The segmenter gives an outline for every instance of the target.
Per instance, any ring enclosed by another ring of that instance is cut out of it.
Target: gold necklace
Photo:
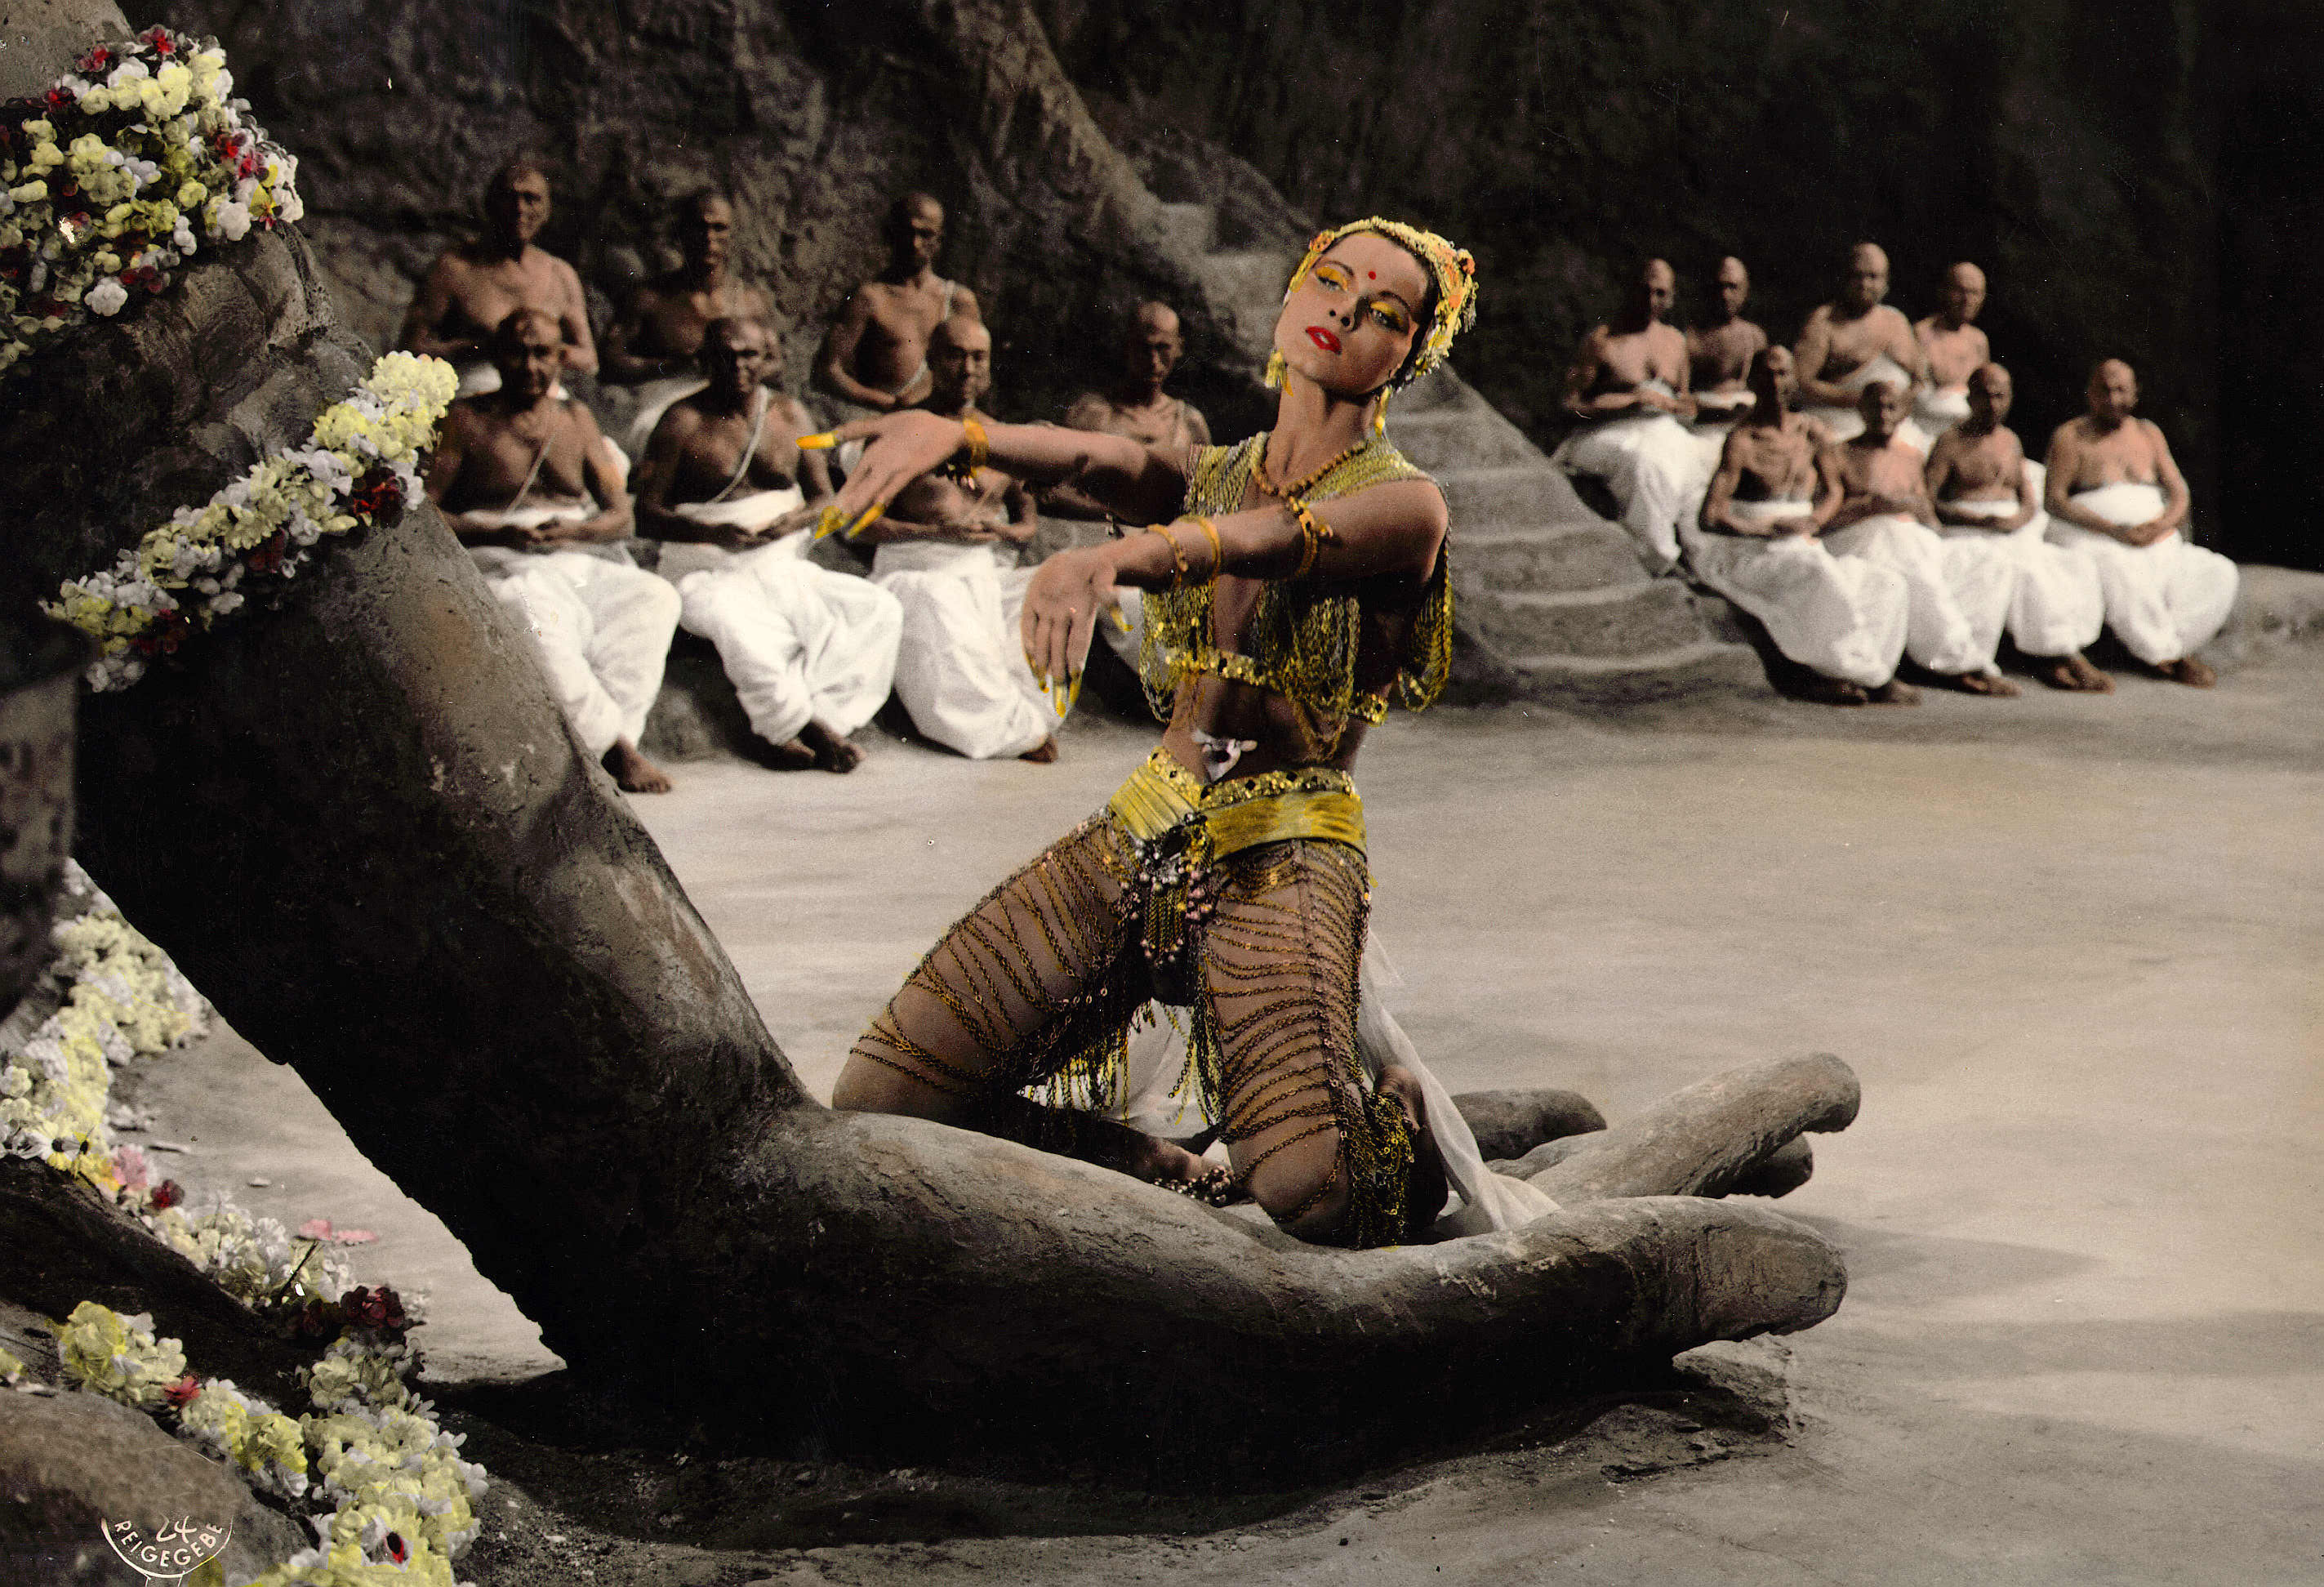
[[[1263,494],[1277,500],[1302,498],[1332,472],[1376,443],[1374,438],[1366,436],[1298,481],[1278,488],[1268,477],[1266,457],[1268,443],[1263,442],[1253,464],[1253,483]]]

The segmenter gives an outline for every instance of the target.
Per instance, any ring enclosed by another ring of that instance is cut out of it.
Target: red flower
[[[52,112],[60,112],[72,106],[76,102],[69,91],[58,88],[52,88],[46,91],[45,99],[48,108]]]
[[[140,39],[163,54],[174,52],[175,46],[166,28],[157,24],[140,35]]]
[[[170,1408],[181,1410],[196,1398],[199,1391],[199,1386],[195,1377],[189,1372],[164,1389],[164,1401]]]
[[[385,469],[374,469],[357,481],[350,502],[358,515],[370,518],[400,505],[402,501],[402,484],[392,472]]]
[[[374,1288],[361,1287],[348,1291],[340,1297],[339,1305],[351,1324],[395,1333],[408,1328],[410,1324],[398,1295],[391,1287],[383,1285]]]
[[[401,1565],[407,1562],[410,1551],[404,1539],[397,1532],[390,1532],[385,1535],[383,1542],[388,1557],[392,1563]]]
[[[150,1196],[151,1204],[154,1211],[159,1212],[179,1204],[184,1200],[184,1191],[172,1180],[166,1179],[151,1190]]]
[[[87,71],[102,71],[110,62],[112,58],[111,51],[104,46],[97,46],[80,62],[80,69]]]

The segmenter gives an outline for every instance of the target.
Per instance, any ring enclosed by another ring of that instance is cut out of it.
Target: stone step
[[[1524,697],[1608,706],[1637,705],[1713,693],[1771,693],[1759,657],[1747,645],[1715,640],[1701,640],[1639,655],[1604,657],[1545,654],[1509,657],[1505,665],[1515,677],[1514,692]]]
[[[1459,407],[1441,407],[1406,414],[1392,403],[1389,415],[1388,437],[1414,465],[1439,476],[1458,471],[1544,465],[1543,454],[1517,429],[1489,411],[1481,414]]]
[[[1462,597],[1480,587],[1515,592],[1551,593],[1646,584],[1647,579],[1627,536],[1598,524],[1563,523],[1536,529],[1460,531],[1454,540],[1453,574]]]
[[[1564,473],[1542,460],[1526,465],[1453,470],[1438,478],[1456,530],[1502,530],[1560,525],[1595,526],[1618,535],[1625,533],[1589,510]]]
[[[1686,588],[1674,579],[1578,591],[1553,592],[1476,591],[1455,604],[1462,622],[1488,647],[1503,657],[1637,658],[1702,641],[1707,632]]]

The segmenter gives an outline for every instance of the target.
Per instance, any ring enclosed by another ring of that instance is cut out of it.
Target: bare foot
[[[768,769],[785,771],[811,770],[816,765],[816,752],[806,740],[806,734],[779,743],[761,743],[758,758]]]
[[[2190,656],[2173,661],[2158,664],[2155,669],[2158,674],[2166,678],[2192,687],[2208,688],[2216,686],[2217,676],[2214,670],[2206,664]]]
[[[2016,685],[2006,679],[1983,673],[1967,673],[1948,677],[1945,680],[1948,686],[1965,693],[1990,697],[2017,697],[2022,692]]]
[[[1815,674],[1803,683],[1802,690],[1803,697],[1812,702],[1841,706],[1860,706],[1868,703],[1868,694],[1862,687],[1848,681]]]
[[[1060,752],[1056,739],[1052,735],[1032,749],[1024,752],[1018,757],[1021,761],[1039,764],[1054,763],[1058,760]]]
[[[1428,1127],[1425,1095],[1413,1072],[1397,1065],[1386,1065],[1382,1069],[1378,1085],[1379,1093],[1393,1099],[1404,1113],[1414,1150],[1406,1211],[1406,1237],[1416,1238],[1433,1224],[1449,1199],[1449,1185],[1440,1151]]]
[[[2036,671],[2039,680],[2054,688],[2073,692],[2111,693],[2115,688],[2111,678],[2090,663],[2077,650],[2047,660]]]
[[[820,721],[811,721],[796,740],[810,746],[816,764],[827,771],[843,774],[853,770],[863,761],[863,751],[847,738]]]
[[[1887,682],[1869,691],[1868,698],[1871,703],[1884,706],[1917,706],[1921,702],[1921,691],[1914,686],[1893,678]]]
[[[616,741],[602,758],[602,763],[623,791],[633,793],[665,793],[671,790],[674,783],[665,771],[642,755],[633,743],[623,738]]]

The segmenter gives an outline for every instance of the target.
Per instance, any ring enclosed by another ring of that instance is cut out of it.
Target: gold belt
[[[1207,835],[1210,856],[1219,859],[1270,843],[1304,839],[1335,842],[1365,852],[1366,832],[1361,802],[1347,772],[1320,766],[1275,771],[1207,785],[1159,747],[1111,796],[1107,810],[1134,839],[1148,844],[1194,819]]]

